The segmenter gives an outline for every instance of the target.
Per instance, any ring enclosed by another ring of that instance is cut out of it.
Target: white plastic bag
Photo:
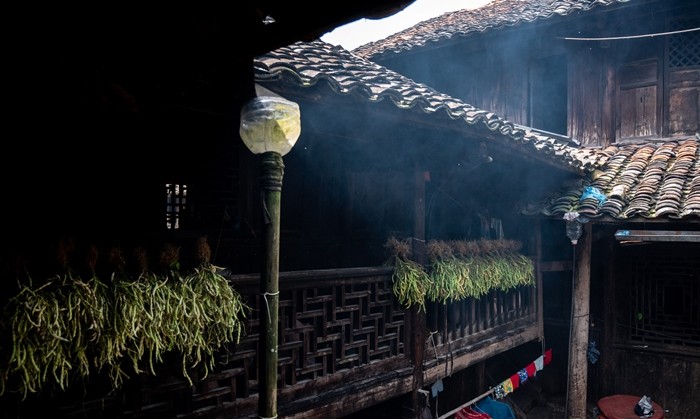
[[[651,398],[645,395],[637,403],[634,408],[634,412],[641,418],[649,418],[653,416],[654,412]]]

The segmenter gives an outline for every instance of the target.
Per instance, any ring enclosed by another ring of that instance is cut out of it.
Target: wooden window
[[[700,17],[696,17],[675,21],[670,25],[670,30],[677,33],[667,37],[667,71],[668,75],[667,86],[668,120],[667,135],[671,136],[682,135],[692,135],[700,130],[700,31],[686,32],[681,31],[700,27]]]
[[[187,185],[170,183],[165,185],[166,193],[166,229],[173,230],[181,228],[181,218],[187,207]]]
[[[627,278],[626,282],[621,280],[617,291],[627,304],[627,311],[619,317],[623,321],[619,329],[618,342],[636,347],[664,349],[673,352],[691,352],[700,354],[700,261],[697,257],[700,247],[697,243],[688,244],[684,243],[664,244],[663,243],[623,247],[620,278]]]
[[[700,66],[700,31],[682,32],[683,31],[700,27],[700,17],[675,21],[670,24],[670,32],[679,32],[669,36],[668,52],[669,68],[694,67]]]
[[[658,113],[659,107],[659,72],[657,59],[652,58],[644,60],[629,62],[622,65],[619,74],[619,107],[618,111],[619,121],[617,136],[618,140],[643,137],[653,137],[659,135]]]

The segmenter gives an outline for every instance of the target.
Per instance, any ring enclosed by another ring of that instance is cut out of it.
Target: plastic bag
[[[654,411],[651,398],[645,395],[637,402],[634,408],[634,412],[641,418],[649,418],[654,415]]]
[[[586,186],[582,195],[580,198],[580,201],[590,198],[596,199],[599,204],[603,204],[607,199],[606,195],[601,192],[598,188],[590,186]]]

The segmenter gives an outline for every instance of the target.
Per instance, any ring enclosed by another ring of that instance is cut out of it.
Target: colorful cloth
[[[497,399],[501,399],[505,397],[505,392],[502,384],[500,384],[494,388],[494,397]]]
[[[477,403],[474,410],[482,411],[489,415],[492,419],[516,419],[516,416],[511,407],[508,403],[506,403],[494,400],[490,397],[486,397]]]
[[[536,374],[536,367],[534,362],[532,362],[524,369],[526,369],[528,377],[534,377]]]
[[[536,371],[540,371],[543,369],[544,365],[544,358],[543,356],[539,356],[534,362],[536,369]]]
[[[512,383],[513,389],[514,390],[518,388],[520,384],[520,378],[519,374],[516,373],[511,376],[510,379]]]
[[[502,384],[503,390],[505,395],[506,395],[513,392],[514,388],[513,389],[513,384],[510,378],[509,378],[502,382]]]
[[[552,349],[549,349],[545,351],[544,358],[544,364],[545,366],[550,364],[552,357]]]
[[[527,370],[524,368],[518,372],[518,373],[520,384],[523,384],[528,380],[529,376]]]
[[[455,419],[492,419],[491,416],[484,412],[481,412],[471,407],[466,407],[459,410],[455,415]]]

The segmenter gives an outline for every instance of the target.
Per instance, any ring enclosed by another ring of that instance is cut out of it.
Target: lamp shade
[[[289,152],[295,144],[301,132],[300,112],[298,104],[280,97],[270,96],[257,96],[250,101],[241,109],[240,136],[250,151],[256,154],[272,151],[278,153],[283,156]]]

